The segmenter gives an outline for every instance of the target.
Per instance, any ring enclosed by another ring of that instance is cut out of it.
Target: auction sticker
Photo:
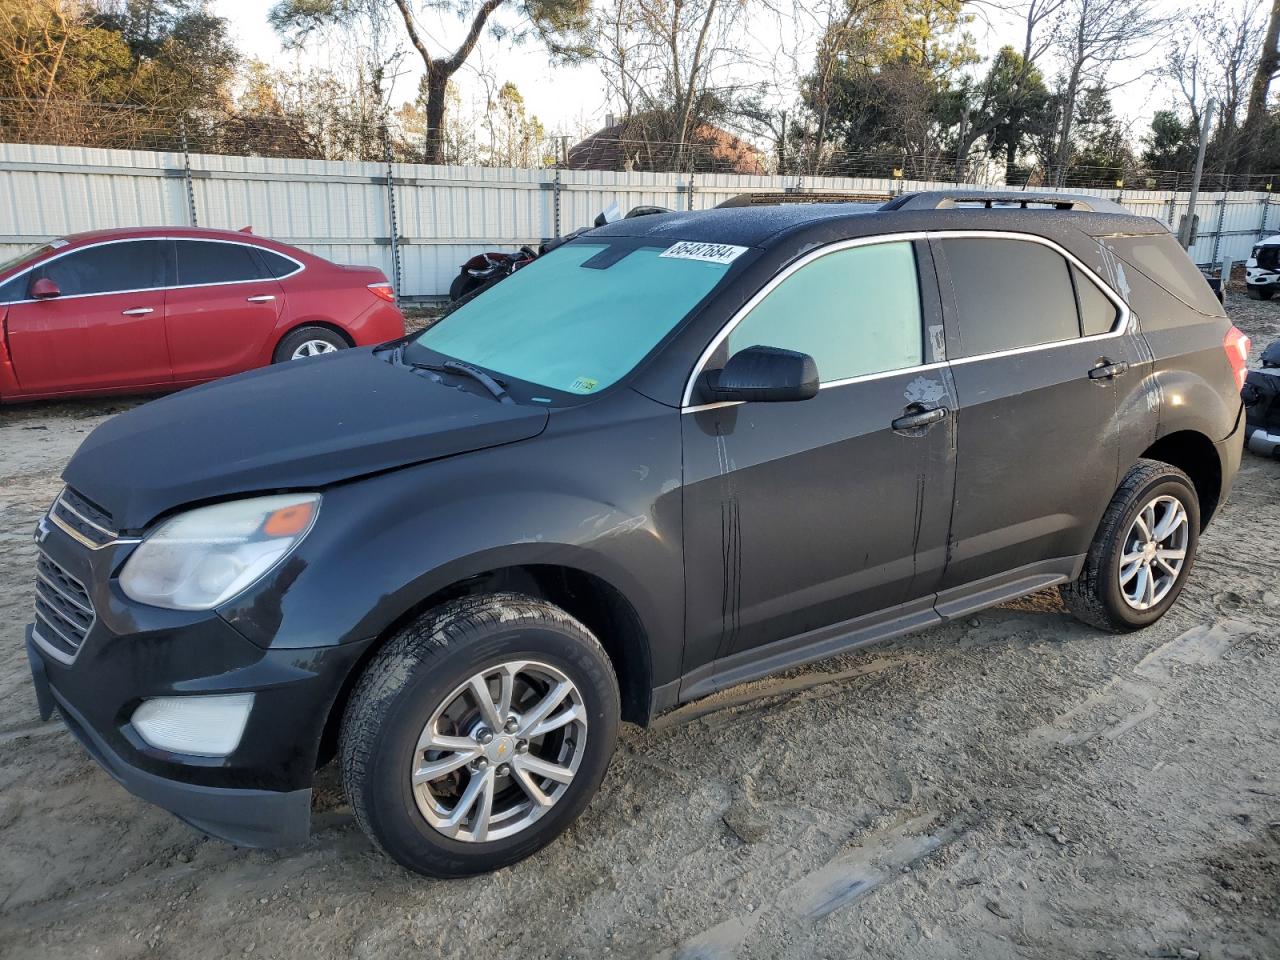
[[[729,264],[746,251],[747,247],[715,243],[683,241],[675,244],[665,250],[659,257],[693,260],[724,264]]]

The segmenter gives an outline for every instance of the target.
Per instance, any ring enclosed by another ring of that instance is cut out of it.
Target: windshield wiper
[[[468,377],[480,384],[496,399],[503,403],[514,403],[503,383],[482,370],[464,362],[451,359],[439,364],[434,364],[406,361],[400,361],[415,370],[423,370],[438,373],[450,373]]]
[[[448,359],[439,364],[427,363],[406,360],[404,356],[404,345],[398,345],[388,351],[388,362],[394,366],[402,366],[416,371],[420,370],[436,373],[449,373],[468,377],[479,383],[496,399],[503,403],[515,403],[505,388],[505,383],[477,367],[455,359]]]

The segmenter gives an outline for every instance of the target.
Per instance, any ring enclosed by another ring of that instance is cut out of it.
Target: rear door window
[[[175,242],[176,251],[177,285],[184,286],[242,282],[269,278],[269,273],[253,248],[243,244],[185,240],[180,239]]]
[[[923,351],[920,295],[914,251],[910,242],[888,242],[833,251],[796,270],[763,298],[729,334],[727,358],[751,346],[777,347],[806,353],[813,357],[823,383],[920,365]]]
[[[947,357],[957,359],[1076,339],[1080,336],[1080,323],[1068,261],[1051,248],[1036,242],[1012,239],[971,237],[940,240],[959,312],[955,323],[948,324]]]
[[[156,239],[110,243],[75,251],[49,261],[28,276],[32,280],[38,275],[53,281],[63,297],[154,289],[166,286],[166,241]]]

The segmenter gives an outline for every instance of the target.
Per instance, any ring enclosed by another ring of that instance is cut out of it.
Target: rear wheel
[[[331,353],[348,348],[349,344],[341,335],[328,328],[316,325],[310,325],[294,330],[282,339],[274,352],[273,363],[306,358]]]
[[[460,599],[429,612],[391,639],[361,677],[344,717],[340,748],[344,785],[362,829],[390,856],[411,870],[436,877],[457,877],[496,869],[531,855],[563,832],[586,806],[603,778],[615,745],[620,709],[617,685],[607,653],[583,625],[555,606],[514,593]]]
[[[1130,470],[1110,503],[1076,582],[1058,588],[1065,604],[1081,620],[1099,628],[1117,632],[1135,630],[1155,622],[1173,605],[1185,584],[1194,561],[1200,526],[1199,502],[1193,484],[1184,472],[1162,461],[1142,460]]]
[[[1266,289],[1256,286],[1246,286],[1246,293],[1249,298],[1256,300],[1269,300],[1272,298],[1274,291],[1270,289]]]

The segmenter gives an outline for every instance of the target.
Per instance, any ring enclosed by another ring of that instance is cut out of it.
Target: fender
[[[1238,394],[1233,391],[1224,395],[1223,389],[1215,386],[1199,373],[1189,369],[1165,369],[1154,372],[1161,400],[1156,439],[1178,432],[1193,431],[1202,434],[1212,441],[1220,442],[1233,433],[1243,404]],[[1230,378],[1223,359],[1224,379]]]
[[[560,412],[538,443],[518,443],[397,470],[326,489],[315,529],[275,573],[217,611],[247,638],[265,647],[310,648],[362,641],[382,635],[403,616],[440,590],[481,573],[514,566],[555,565],[592,575],[609,584],[631,604],[650,643],[655,685],[679,677],[683,648],[684,584],[678,412],[633,394],[617,402],[643,410],[645,416],[601,429],[600,457],[582,464],[583,438],[567,420],[594,419],[584,407],[578,415]],[[511,475],[520,475],[520,495],[512,495]]]

